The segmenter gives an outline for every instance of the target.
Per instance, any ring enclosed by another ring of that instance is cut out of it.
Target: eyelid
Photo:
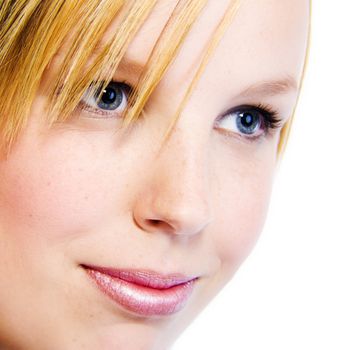
[[[133,85],[126,80],[122,79],[115,80],[113,79],[106,84],[106,82],[104,81],[99,82],[96,84],[95,82],[95,88],[93,92],[94,93],[93,96],[98,96],[102,91],[101,92],[103,86],[106,86],[106,89],[110,84],[114,84],[122,87],[123,91],[127,93],[125,94],[128,96],[132,93],[133,89]]]

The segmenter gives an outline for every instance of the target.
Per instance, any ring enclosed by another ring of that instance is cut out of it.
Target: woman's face
[[[174,5],[174,1],[161,0],[127,51],[124,65],[118,69],[102,104],[88,98],[68,121],[48,127],[44,121],[47,98],[43,89],[38,93],[31,111],[29,123],[6,159],[0,160],[0,343],[18,349],[165,349],[232,276],[252,248],[262,228],[266,213],[276,161],[280,130],[291,115],[296,101],[306,47],[308,20],[308,0],[246,0],[220,43],[168,139],[164,142],[164,136],[199,63],[199,58],[230,1],[210,1],[187,38],[180,53],[147,103],[144,118],[139,119],[127,134],[123,133],[118,115],[125,105],[127,96],[118,82],[137,83],[137,69],[130,64],[144,65]]]

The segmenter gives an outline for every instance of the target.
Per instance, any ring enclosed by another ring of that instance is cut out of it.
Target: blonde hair
[[[299,92],[295,106],[291,116],[288,121],[282,129],[281,131],[280,138],[278,146],[278,156],[279,161],[286,148],[288,139],[290,135],[292,128],[293,121],[298,104],[306,72],[309,61],[310,49],[311,37],[312,33],[311,31],[312,9],[312,0],[309,0],[309,4],[310,8],[309,13],[309,21],[308,34],[306,46],[306,54],[302,70],[301,79],[299,87]]]
[[[62,62],[48,93],[49,103],[48,123],[65,120],[73,111],[86,91],[102,91],[107,86],[125,53],[130,43],[158,0],[2,0],[0,11],[0,138],[1,146],[9,149],[25,125],[34,99],[47,68],[64,46],[65,42],[69,39],[69,47],[65,48]],[[131,102],[124,119],[127,125],[141,114],[146,102],[176,56],[186,36],[208,0],[179,0],[173,12],[155,45],[131,97]],[[194,89],[214,50],[238,8],[239,0],[232,0],[203,55],[200,65],[174,117],[172,125],[174,125]],[[116,15],[120,21],[111,40],[102,46],[102,39]]]

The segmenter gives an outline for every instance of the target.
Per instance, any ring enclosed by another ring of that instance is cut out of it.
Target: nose
[[[176,142],[169,140],[153,160],[150,166],[151,170],[144,181],[138,194],[133,214],[136,224],[146,232],[160,232],[178,235],[192,236],[202,232],[207,225],[212,221],[210,194],[209,167],[204,148],[192,141]]]

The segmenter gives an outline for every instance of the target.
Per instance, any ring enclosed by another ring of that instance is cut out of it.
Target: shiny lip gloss
[[[96,284],[100,290],[118,304],[127,310],[144,317],[157,316],[164,316],[173,314],[181,310],[185,305],[193,290],[195,282],[198,278],[190,278],[180,274],[163,275],[153,271],[139,270],[126,270],[93,266],[82,265],[88,275]]]

